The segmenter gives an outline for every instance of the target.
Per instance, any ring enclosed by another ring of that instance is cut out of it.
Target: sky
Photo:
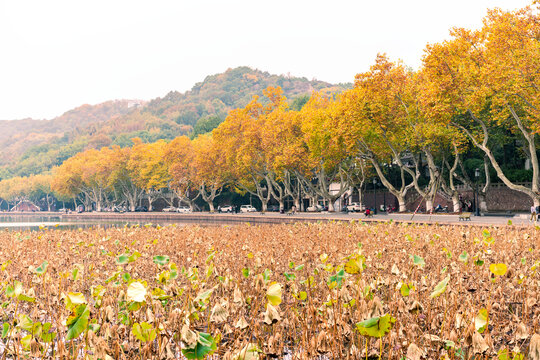
[[[184,92],[206,77],[239,66],[248,66],[275,74],[287,74],[336,83],[353,81],[355,74],[368,70],[378,53],[387,53],[393,60],[400,59],[413,68],[419,68],[425,44],[449,40],[449,29],[453,27],[479,28],[488,8],[498,7],[510,10],[530,5],[531,0],[396,0],[376,1],[370,0],[342,1],[296,0],[282,1],[198,0],[194,1],[166,0],[141,1],[137,0],[0,0],[0,119],[7,120],[26,118],[50,119],[83,104],[95,104],[114,99],[135,99],[150,100],[174,90]]]

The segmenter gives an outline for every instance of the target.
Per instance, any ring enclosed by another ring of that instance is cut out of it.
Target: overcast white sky
[[[272,73],[307,77],[332,82],[352,82],[355,74],[368,70],[378,52],[386,52],[393,60],[398,58],[417,69],[426,43],[447,39],[450,27],[479,27],[487,8],[515,9],[529,5],[531,0],[385,0],[328,1],[280,0],[267,1],[207,0],[182,1],[166,0],[141,1],[137,0],[0,0],[0,119],[39,118],[52,118],[85,103],[94,104],[113,99],[150,99],[162,96],[172,90],[185,91],[208,75],[223,72],[228,68],[245,65]]]

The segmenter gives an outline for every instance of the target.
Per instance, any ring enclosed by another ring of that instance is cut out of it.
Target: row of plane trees
[[[540,23],[536,8],[528,7],[512,12],[490,10],[479,30],[452,29],[450,40],[426,46],[421,68],[415,71],[380,54],[369,71],[356,75],[353,88],[336,96],[314,93],[300,111],[292,111],[280,88],[267,88],[262,98],[255,98],[243,108],[232,110],[225,121],[210,133],[191,139],[183,135],[170,142],[144,143],[136,139],[130,148],[111,147],[87,150],[67,160],[48,175],[50,191],[60,198],[69,198],[86,205],[94,204],[97,210],[111,203],[125,203],[133,210],[143,197],[152,205],[160,196],[172,202],[175,198],[193,207],[196,199],[201,197],[213,212],[215,200],[224,188],[258,196],[264,211],[272,197],[283,207],[286,199],[291,199],[298,208],[302,197],[323,198],[332,212],[335,200],[354,187],[359,188],[373,176],[397,199],[400,211],[405,211],[407,193],[413,189],[425,200],[426,210],[431,211],[436,193],[442,191],[452,198],[455,212],[460,207],[458,184],[474,186],[463,166],[464,157],[475,153],[484,161],[482,195],[490,184],[490,168],[506,186],[529,196],[535,205],[540,205],[539,180],[540,173],[537,151],[540,99]],[[530,183],[523,185],[510,178],[496,152],[509,141],[519,147],[523,160],[528,159],[532,169]],[[0,182],[0,198],[25,197],[24,191],[8,193],[27,180],[14,178]],[[330,191],[332,183],[340,184]]]

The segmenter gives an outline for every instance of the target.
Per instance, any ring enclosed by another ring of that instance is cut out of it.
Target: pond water
[[[106,228],[113,227],[122,227],[126,225],[142,225],[150,223],[163,226],[175,223],[182,225],[172,221],[160,221],[156,223],[149,221],[130,221],[108,220],[101,220],[87,219],[83,220],[63,219],[59,216],[27,215],[0,215],[0,230],[38,230],[46,228],[51,229],[72,229],[96,227]]]

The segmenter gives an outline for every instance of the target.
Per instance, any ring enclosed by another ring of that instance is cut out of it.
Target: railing
[[[455,186],[457,191],[458,190],[471,191],[473,190],[469,185],[461,184]],[[490,188],[503,188],[508,187],[503,183],[492,183],[491,185],[490,183]],[[514,184],[519,185],[527,187],[531,187],[532,182],[519,182]],[[479,188],[483,186],[483,184],[478,184]]]

